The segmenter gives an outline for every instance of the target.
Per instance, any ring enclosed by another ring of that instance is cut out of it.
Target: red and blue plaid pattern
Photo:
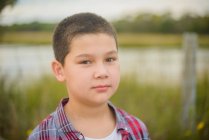
[[[84,136],[73,127],[72,123],[68,120],[64,111],[64,105],[68,102],[68,98],[62,100],[60,104],[57,108],[56,111],[51,114],[45,119],[34,129],[32,133],[29,137],[28,140],[85,140]],[[122,140],[148,140],[149,138],[147,129],[143,122],[137,118],[131,115],[120,109],[118,109],[113,105],[109,102],[109,106],[111,107],[114,112],[116,116],[117,128],[118,134],[119,132],[122,136]]]

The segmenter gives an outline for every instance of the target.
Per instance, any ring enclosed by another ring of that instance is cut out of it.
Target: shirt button
[[[83,139],[83,135],[81,134],[77,137],[81,140]]]

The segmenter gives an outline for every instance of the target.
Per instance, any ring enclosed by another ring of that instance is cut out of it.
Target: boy
[[[55,30],[53,38],[53,47],[56,60],[52,61],[52,69],[57,80],[66,84],[69,98],[63,99],[55,112],[50,115],[40,124],[35,129],[29,137],[29,140],[62,140],[60,139],[69,140],[142,140],[149,139],[146,127],[142,121],[115,107],[108,101],[115,92],[118,87],[120,79],[120,70],[119,66],[117,42],[116,34],[113,28],[106,20],[99,16],[91,13],[79,13],[65,19],[59,23]]]

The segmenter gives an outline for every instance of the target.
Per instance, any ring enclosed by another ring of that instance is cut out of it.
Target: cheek
[[[117,67],[113,69],[111,73],[113,82],[114,82],[115,86],[119,86],[118,85],[120,81],[120,69],[118,65]]]
[[[89,83],[90,77],[90,75],[88,71],[87,70],[79,69],[72,69],[74,70],[69,70],[68,75],[68,81],[74,85],[76,85],[76,84],[80,86],[84,86],[85,84],[85,83]],[[84,85],[83,84],[84,82]]]
[[[78,69],[77,71],[76,69],[74,70],[69,71],[68,76],[67,74],[67,79],[66,81],[69,93],[74,94],[75,92],[78,96],[79,95],[82,93],[86,92],[87,87],[88,88],[89,78],[88,79],[87,75],[85,71],[81,71]]]

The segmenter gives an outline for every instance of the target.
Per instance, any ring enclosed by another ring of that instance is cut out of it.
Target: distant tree
[[[209,34],[209,13],[204,16],[193,15],[188,13],[183,15],[178,19],[173,18],[171,14],[169,13],[165,13],[161,15],[158,15],[150,13],[139,13],[134,16],[130,17],[126,16],[121,18],[114,21],[113,20],[113,24],[118,32],[126,32],[145,33],[177,33],[190,32],[194,32],[202,34]]]
[[[13,5],[18,1],[16,0],[0,0],[0,14],[4,8],[8,5]]]

